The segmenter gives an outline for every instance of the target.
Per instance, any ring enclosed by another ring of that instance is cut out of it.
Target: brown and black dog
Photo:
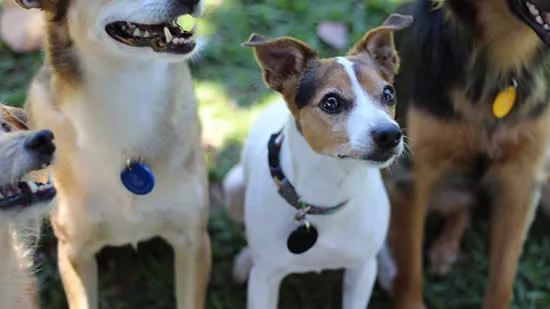
[[[389,242],[398,271],[391,287],[397,309],[425,309],[422,293],[422,249],[426,210],[436,210],[446,217],[445,226],[428,253],[432,268],[438,274],[444,274],[456,259],[461,238],[467,223],[471,206],[490,207],[491,218],[489,274],[483,305],[484,309],[503,309],[509,307],[517,265],[525,238],[535,213],[544,179],[544,155],[550,124],[548,104],[550,100],[550,64],[547,47],[550,42],[550,15],[534,3],[521,0],[417,0],[398,9],[399,13],[414,15],[415,22],[412,27],[396,35],[396,46],[402,58],[401,70],[395,82],[399,98],[397,116],[401,126],[406,128],[413,159],[400,161],[386,177],[393,206]]]

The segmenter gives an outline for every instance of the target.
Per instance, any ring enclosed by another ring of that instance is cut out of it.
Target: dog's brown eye
[[[319,106],[325,112],[331,114],[339,113],[342,109],[343,106],[340,98],[334,95],[327,95],[323,100]]]
[[[393,87],[388,85],[389,86],[385,86],[383,92],[383,98],[386,104],[391,105],[393,105],[394,104],[396,100],[396,96],[395,91]]]
[[[2,123],[1,125],[2,129],[6,132],[10,132],[11,131],[11,127],[6,123]]]

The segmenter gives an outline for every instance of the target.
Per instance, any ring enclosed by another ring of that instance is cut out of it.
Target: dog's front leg
[[[60,239],[58,246],[58,263],[63,284],[67,297],[70,309],[98,309],[98,280],[97,263],[95,259],[95,251],[87,248],[77,248]]]
[[[255,262],[250,273],[248,284],[247,307],[249,309],[277,309],[280,285],[282,280],[286,275],[264,263],[257,263]]]
[[[493,201],[491,217],[490,255],[489,276],[487,288],[483,306],[484,309],[508,309],[512,296],[512,290],[518,262],[527,233],[533,219],[540,196],[540,183],[536,176],[538,169],[528,162],[524,165],[518,162],[508,163],[498,166],[489,172],[486,179],[489,188],[493,188]]]
[[[350,268],[346,270],[344,280],[343,303],[343,309],[363,309],[367,308],[372,292],[377,272],[377,262],[376,258],[372,258],[365,263],[354,268]]]
[[[187,237],[181,234],[173,235],[168,235],[164,237],[172,247],[174,252],[175,292],[178,309],[203,309],[205,306],[206,292],[210,274],[211,264],[211,256],[210,239],[207,231],[199,231],[195,237]]]
[[[403,200],[402,203],[394,203],[392,198],[392,210],[389,239],[391,248],[397,267],[397,274],[392,287],[395,300],[395,305],[397,309],[421,309],[425,308],[422,292],[423,277],[422,266],[422,248],[426,213],[430,195],[431,188],[441,174],[441,170],[434,168],[429,161],[419,160],[415,163],[413,179],[413,201],[412,205],[408,202]]]

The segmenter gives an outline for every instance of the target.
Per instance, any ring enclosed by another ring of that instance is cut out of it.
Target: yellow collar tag
[[[513,85],[509,86],[500,91],[496,97],[493,103],[492,110],[494,117],[500,119],[504,117],[509,114],[515,104],[516,98],[517,93],[515,83]]]

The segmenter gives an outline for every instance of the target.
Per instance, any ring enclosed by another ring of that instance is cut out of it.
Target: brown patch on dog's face
[[[393,32],[409,26],[413,18],[395,14],[388,18],[383,25],[368,32],[350,51],[347,56],[328,59],[318,59],[316,52],[303,42],[287,37],[269,40],[254,34],[245,45],[254,47],[257,60],[263,70],[266,84],[282,94],[292,114],[301,128],[304,137],[313,150],[319,153],[335,157],[361,159],[378,163],[388,162],[397,154],[401,152],[401,133],[396,123],[392,120],[395,101],[395,93],[391,84],[399,66],[399,59],[394,47]]]
[[[296,107],[296,116],[301,127],[302,133],[309,144],[316,152],[333,156],[349,151],[349,137],[346,122],[353,107],[354,103],[354,96],[349,79],[342,65],[338,64],[335,59],[324,60],[316,61],[314,65],[315,75],[315,86],[311,87],[298,87],[301,97],[297,98],[301,101],[296,103],[296,98],[290,105]],[[329,104],[329,100],[334,101],[338,101],[340,105],[339,110],[333,113],[329,113],[323,108],[323,104]]]
[[[368,141],[370,132],[377,122],[389,124],[394,115],[395,100],[388,102],[384,101],[383,93],[385,88],[392,86],[383,76],[374,63],[368,58],[353,56],[320,60],[315,63],[315,68],[309,69],[315,72],[315,85],[308,90],[306,86],[298,87],[298,89],[307,93],[296,96],[299,101],[295,100],[293,105],[298,107],[297,114],[303,135],[313,149],[319,153],[330,155],[336,157],[362,157],[367,149],[372,147],[372,143]],[[339,110],[333,113],[326,111],[326,105],[335,100],[340,104]],[[351,78],[356,79],[362,91],[357,93]],[[353,67],[353,77],[346,71],[346,67],[343,62]]]

